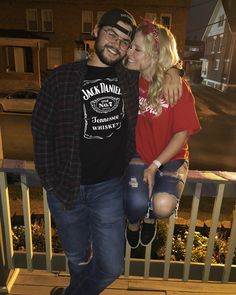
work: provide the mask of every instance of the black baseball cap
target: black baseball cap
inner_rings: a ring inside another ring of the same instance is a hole
[[[103,14],[98,23],[98,25],[99,27],[108,26],[114,27],[121,31],[125,34],[129,36],[131,39],[131,41],[134,37],[137,25],[135,20],[131,14],[125,10],[123,9],[118,8],[114,8],[110,10],[109,10]],[[121,21],[131,26],[132,30],[130,31],[129,31],[122,27],[117,24],[120,20]]]

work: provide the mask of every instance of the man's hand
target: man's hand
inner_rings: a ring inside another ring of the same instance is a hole
[[[182,79],[179,75],[179,70],[175,68],[171,68],[166,72],[165,76],[163,88],[163,93],[166,101],[172,106],[174,106],[182,96]]]

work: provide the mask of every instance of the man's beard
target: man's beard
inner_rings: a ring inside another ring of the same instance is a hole
[[[118,50],[111,46],[106,45],[103,47],[101,47],[100,48],[98,39],[96,39],[95,44],[95,51],[97,55],[101,62],[109,66],[112,66],[121,61],[122,57],[120,56],[120,52]],[[106,57],[104,53],[104,52],[106,48],[111,48],[117,52],[118,56],[115,60],[112,60]]]

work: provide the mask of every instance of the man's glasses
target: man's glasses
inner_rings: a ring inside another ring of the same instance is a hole
[[[105,37],[108,42],[115,42],[119,40],[119,45],[122,50],[126,50],[130,47],[131,43],[129,40],[126,40],[120,37],[111,29],[103,29],[105,33]]]

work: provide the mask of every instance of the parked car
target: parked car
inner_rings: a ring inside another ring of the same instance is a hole
[[[3,112],[32,113],[36,100],[39,90],[35,89],[23,89],[25,90],[20,90],[14,91],[10,93],[0,93],[0,111]]]

